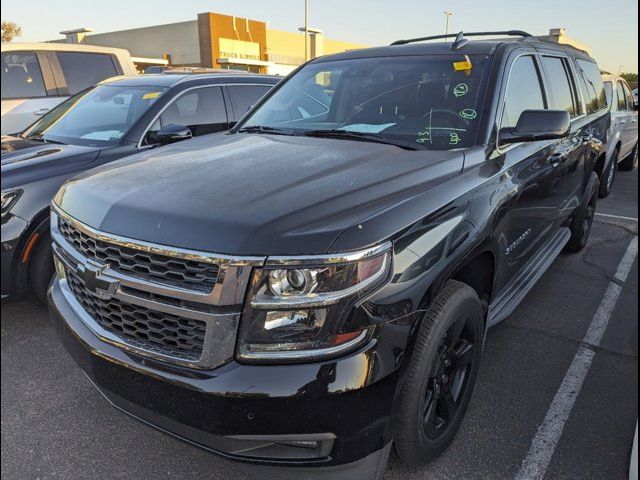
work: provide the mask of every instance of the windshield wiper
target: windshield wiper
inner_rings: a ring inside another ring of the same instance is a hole
[[[390,139],[379,134],[374,133],[358,132],[351,131],[340,129],[320,129],[318,130],[312,130],[302,132],[306,136],[325,138],[330,138],[354,140],[366,141],[391,145],[393,145],[406,150],[418,150],[417,147],[409,143]]]
[[[242,127],[235,132],[240,133],[257,133],[274,134],[287,135],[291,135],[291,133],[281,129],[273,127],[260,125],[252,125],[254,126]]]
[[[43,135],[39,135],[37,136],[36,135],[32,136],[24,137],[28,140],[39,141],[39,142],[55,144],[65,145],[65,143],[60,141],[50,139],[46,139]]]

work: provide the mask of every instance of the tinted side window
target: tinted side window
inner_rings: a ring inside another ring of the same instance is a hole
[[[536,65],[532,56],[522,56],[515,61],[512,67],[505,96],[504,110],[501,125],[503,127],[515,127],[520,116],[523,111],[531,109],[545,109],[545,104],[539,74]]]
[[[549,87],[550,91],[549,100],[549,109],[565,110],[569,112],[572,117],[576,116],[576,109],[575,105],[572,85],[566,63],[562,58],[545,56],[543,59],[543,66],[549,81]]]
[[[68,52],[57,52],[57,56],[67,84],[70,96],[105,79],[119,74],[111,55],[103,54]]]
[[[623,87],[626,99],[627,107],[628,110],[633,110],[635,103],[633,97],[633,95],[628,86],[626,83],[623,83]]]
[[[254,85],[236,85],[228,87],[228,92],[234,107],[235,113],[234,121],[238,120],[263,96],[270,90],[270,86]]]
[[[606,98],[608,106],[612,106],[613,104],[613,98],[614,94],[613,90],[613,86],[612,82],[608,81],[604,82]]]
[[[2,99],[43,97],[46,96],[46,92],[40,66],[35,52],[8,52],[2,53],[1,88],[1,95]]]
[[[622,82],[618,81],[616,91],[617,89],[617,108],[620,112],[621,111],[627,110],[627,107],[625,94]]]
[[[193,135],[196,136],[228,130],[228,123],[226,110],[221,87],[205,87],[192,90],[185,93],[174,100],[168,105],[159,118],[151,127],[145,138],[144,144],[155,144],[155,133],[161,128],[171,124],[181,125],[189,127]]]
[[[587,113],[591,114],[607,106],[606,95],[599,68],[595,63],[584,60],[579,60],[576,62],[580,73],[580,85],[587,104]]]

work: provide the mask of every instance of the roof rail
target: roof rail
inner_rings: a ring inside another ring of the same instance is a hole
[[[462,37],[485,36],[495,36],[500,35],[505,36],[509,36],[532,37],[532,35],[524,31],[518,30],[510,30],[506,31],[473,32],[465,33],[463,32],[439,35],[400,40],[395,41],[390,45],[401,45],[423,41],[443,39],[452,38],[456,38],[458,44]]]

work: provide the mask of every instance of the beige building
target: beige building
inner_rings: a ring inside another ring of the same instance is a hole
[[[169,64],[175,66],[191,66],[238,69],[256,72],[286,75],[305,61],[305,52],[308,59],[323,55],[361,48],[366,46],[327,38],[321,30],[308,29],[306,49],[304,32],[291,32],[269,29],[266,22],[208,12],[199,14],[196,20],[103,33],[95,33],[86,28],[63,31],[65,39],[53,41],[124,48],[129,50],[138,66]]]

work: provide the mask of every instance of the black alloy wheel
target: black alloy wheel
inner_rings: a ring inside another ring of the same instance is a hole
[[[402,369],[398,393],[392,416],[392,423],[394,447],[401,461],[408,465],[423,465],[437,458],[452,442],[460,426],[470,400],[480,364],[484,332],[484,310],[476,291],[467,284],[454,280],[449,280],[430,302],[422,317],[411,351]]]
[[[468,327],[469,318],[464,318],[459,320],[450,327],[438,348],[438,353],[429,376],[423,404],[423,426],[425,434],[431,439],[435,439],[445,432],[458,412],[462,398],[469,383],[477,340],[473,329]]]

